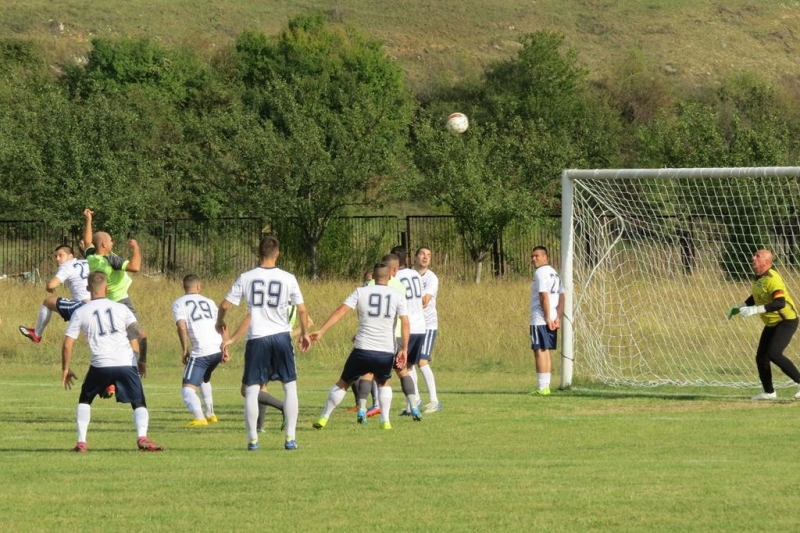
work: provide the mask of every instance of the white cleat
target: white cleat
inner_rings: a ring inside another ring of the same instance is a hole
[[[775,392],[770,393],[764,392],[762,392],[750,398],[753,400],[776,400],[777,398],[777,393]]]
[[[794,399],[796,399],[800,400],[800,384],[798,384],[798,389],[794,396]]]

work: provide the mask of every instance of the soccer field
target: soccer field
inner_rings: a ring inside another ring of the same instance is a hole
[[[793,531],[795,524],[798,402],[753,403],[750,390],[709,388],[614,389],[577,381],[575,389],[537,398],[526,395],[536,379],[526,338],[527,284],[448,286],[441,300],[442,333],[433,361],[443,410],[416,422],[398,416],[403,398],[395,379],[393,430],[380,431],[376,420],[362,427],[344,410],[352,403],[349,395],[322,431],[311,429],[346,355],[356,321],[344,322],[321,344],[298,357],[300,408],[296,452],[284,451],[276,412],[269,413],[259,452],[247,452],[239,385],[241,377],[241,343],[233,360],[213,374],[214,400],[220,423],[204,428],[185,428],[191,417],[181,402],[179,348],[168,305],[180,292],[177,284],[136,279],[133,296],[152,342],[145,390],[150,411],[150,436],[168,449],[156,455],[137,451],[130,406],[95,399],[88,436],[89,454],[74,455],[77,390],[65,391],[60,388],[60,344],[64,323],[54,319],[47,331],[48,342],[35,346],[16,333],[16,323],[34,316],[44,292],[40,287],[8,285],[0,337],[0,457],[3,481],[0,485],[0,531],[172,531],[191,528],[209,531],[280,530],[412,531]],[[319,324],[346,295],[349,285],[309,285],[304,292],[313,317]],[[87,366],[86,344],[78,343],[73,367],[82,378]],[[210,284],[208,295],[220,299],[228,284]],[[272,385],[271,392],[282,397],[279,385]],[[485,314],[485,309],[502,309],[506,312]]]
[[[189,430],[174,371],[154,369],[146,381],[152,437],[168,449],[156,455],[137,451],[130,407],[98,398],[93,406],[88,455],[67,453],[75,441],[74,414],[77,392],[60,390],[58,366],[8,363],[0,380],[2,482],[0,508],[4,531],[171,531],[188,528],[216,531],[270,530],[503,531],[718,531],[791,530],[795,527],[796,479],[791,473],[797,458],[797,405],[792,403],[754,404],[741,394],[706,396],[672,390],[662,393],[595,389],[556,393],[544,399],[525,396],[515,376],[495,372],[478,381],[471,373],[441,373],[441,394],[445,408],[417,423],[394,414],[392,431],[381,431],[374,421],[362,427],[341,407],[322,431],[311,428],[334,377],[318,367],[300,374],[301,406],[297,452],[284,452],[276,412],[269,413],[259,452],[247,452],[238,388],[239,368],[228,368],[215,375],[215,402],[220,424]]]

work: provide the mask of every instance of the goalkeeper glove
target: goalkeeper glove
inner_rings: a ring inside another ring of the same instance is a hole
[[[734,316],[740,314],[740,307],[738,306],[732,306],[727,313],[727,319],[729,320]]]
[[[761,314],[766,312],[765,306],[745,306],[740,308],[740,313],[742,317],[748,317],[752,316],[756,314]]]

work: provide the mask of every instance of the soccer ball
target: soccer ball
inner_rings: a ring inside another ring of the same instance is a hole
[[[459,134],[464,133],[468,129],[469,123],[467,116],[465,114],[458,112],[449,115],[446,124],[447,128],[450,132]]]

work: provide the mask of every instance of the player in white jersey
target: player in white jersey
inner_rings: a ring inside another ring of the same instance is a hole
[[[63,284],[68,290],[70,294],[70,299],[54,295],[46,297],[39,310],[35,327],[31,328],[20,325],[19,330],[21,334],[36,343],[40,343],[53,311],[57,311],[65,321],[69,321],[74,311],[90,299],[87,287],[87,279],[89,272],[87,260],[75,258],[73,250],[69,245],[60,245],[55,249],[54,254],[58,268],[56,274],[48,282],[45,288],[48,293],[54,293],[57,287]]]
[[[380,428],[388,430],[391,426],[389,418],[392,396],[391,386],[387,384],[391,376],[393,366],[405,367],[410,330],[405,299],[394,289],[387,286],[390,275],[390,267],[385,263],[377,263],[373,271],[374,284],[357,288],[330,316],[318,331],[311,334],[311,342],[318,342],[329,328],[337,323],[351,310],[355,309],[358,313],[359,325],[354,341],[354,347],[346,361],[339,380],[330,390],[326,404],[313,427],[320,429],[325,428],[333,411],[342,401],[350,384],[360,379],[357,418],[357,423],[367,424],[366,399],[370,390],[373,375],[379,388],[380,418]],[[401,327],[400,346],[395,355],[395,323],[399,320]]]
[[[406,249],[401,246],[396,246],[390,252],[397,256],[399,261],[399,267],[394,276],[403,286],[409,314],[410,330],[410,336],[406,368],[398,372],[407,400],[407,406],[400,416],[409,416],[418,421],[422,419],[419,409],[421,403],[418,396],[415,375],[415,371],[412,375],[413,367],[418,363],[425,337],[426,328],[422,298],[422,280],[419,274],[407,265],[408,257]]]
[[[241,274],[219,307],[217,322],[217,331],[222,332],[226,331],[225,315],[230,308],[245,300],[250,318],[242,383],[246,386],[244,406],[246,426],[249,441],[247,450],[258,450],[258,397],[262,386],[270,380],[282,381],[284,391],[285,441],[284,446],[288,451],[297,449],[295,438],[297,419],[299,410],[297,393],[295,356],[292,343],[288,312],[289,305],[296,305],[300,329],[299,344],[301,351],[307,351],[310,346],[308,334],[308,313],[295,275],[277,268],[276,263],[280,253],[278,240],[274,236],[264,235],[259,244],[259,267]],[[228,348],[237,338],[236,333],[223,343],[223,353],[227,353]]]
[[[90,366],[82,385],[76,412],[77,443],[72,451],[81,453],[87,451],[86,437],[91,416],[91,405],[94,398],[113,384],[116,388],[116,401],[120,403],[130,403],[133,409],[133,416],[138,438],[137,445],[141,451],[160,451],[164,448],[148,438],[149,413],[147,409],[141,378],[146,375],[146,361],[137,357],[128,338],[137,339],[139,326],[132,312],[124,305],[107,299],[107,276],[101,272],[92,272],[88,278],[88,285],[92,300],[79,308],[73,314],[66,331],[62,347],[62,384],[66,390],[71,388],[75,375],[69,367],[74,343],[81,331],[86,337],[91,355]]]
[[[184,295],[174,301],[171,308],[182,350],[182,361],[185,366],[182,382],[182,397],[187,409],[195,416],[187,427],[199,427],[218,422],[213,406],[212,387],[210,381],[212,374],[220,362],[225,362],[229,359],[222,354],[221,347],[223,339],[215,328],[218,311],[216,302],[200,294],[201,282],[198,276],[190,274],[183,278]],[[197,394],[198,386],[202,392],[204,408]]]
[[[422,408],[424,413],[431,413],[441,410],[442,406],[438,399],[434,374],[430,365],[432,352],[438,332],[438,314],[436,306],[439,284],[438,276],[429,269],[432,257],[432,251],[426,247],[420,247],[415,254],[415,269],[422,279],[423,295],[422,299],[426,330],[425,337],[418,362],[419,369],[426,384],[431,400]]]
[[[564,305],[564,291],[562,282],[554,268],[550,266],[547,249],[543,246],[538,246],[533,249],[531,257],[531,263],[535,270],[531,289],[530,310],[530,332],[531,346],[534,352],[537,374],[537,388],[532,391],[532,395],[542,396],[550,394],[550,388],[552,365],[550,350],[555,349],[557,345],[557,330],[560,328]]]

